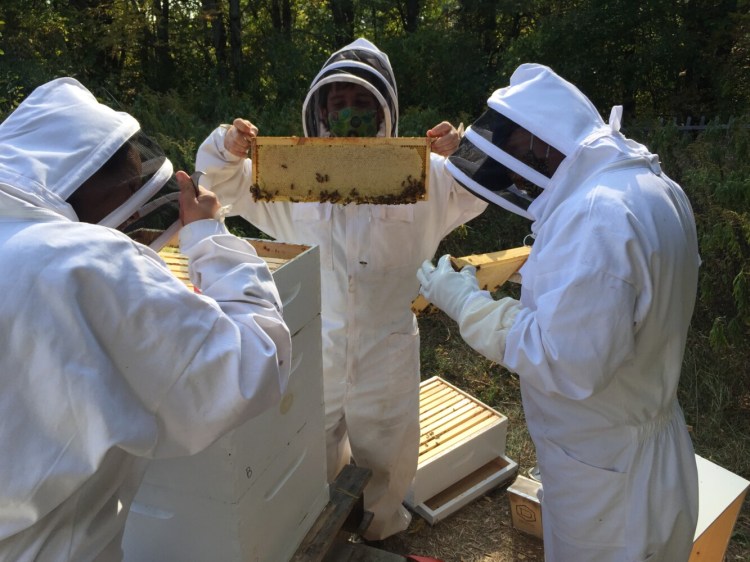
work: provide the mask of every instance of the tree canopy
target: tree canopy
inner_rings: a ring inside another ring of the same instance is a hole
[[[241,112],[248,116],[268,114],[278,117],[299,107],[310,82],[328,54],[359,36],[368,37],[389,54],[400,82],[401,107],[431,110],[449,116],[478,114],[490,92],[506,83],[515,66],[523,62],[543,62],[580,87],[606,115],[610,105],[624,104],[627,118],[726,117],[744,112],[750,95],[750,17],[744,0],[654,0],[645,3],[628,0],[252,0],[4,0],[0,9],[0,117],[38,84],[61,75],[73,75],[101,96],[130,106],[139,95],[174,93],[200,121],[212,124]],[[299,127],[298,116],[264,125],[279,129]]]

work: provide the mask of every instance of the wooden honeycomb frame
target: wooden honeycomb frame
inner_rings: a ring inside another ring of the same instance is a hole
[[[474,265],[477,269],[477,278],[480,288],[492,292],[496,290],[509,280],[520,281],[517,272],[525,262],[529,255],[531,250],[529,245],[491,253],[471,255],[459,258],[451,257],[451,261],[454,269],[458,270],[467,265]],[[431,304],[420,294],[412,303],[412,310],[417,314],[428,308]]]
[[[257,137],[251,144],[251,157],[253,162],[251,194],[256,201],[325,202],[341,204],[408,204],[427,199],[429,187],[430,140],[426,138],[399,137],[395,138],[379,138]]]

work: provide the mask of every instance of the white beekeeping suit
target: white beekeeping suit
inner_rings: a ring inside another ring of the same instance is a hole
[[[365,494],[365,508],[375,515],[365,535],[369,540],[381,539],[407,528],[411,514],[401,505],[416,471],[419,433],[418,415],[419,341],[417,322],[409,306],[419,290],[414,274],[423,260],[433,256],[441,239],[459,225],[480,214],[487,205],[457,184],[444,169],[445,158],[432,154],[428,200],[411,205],[338,205],[323,203],[254,202],[250,196],[251,160],[231,155],[224,147],[225,128],[220,127],[200,146],[196,166],[207,173],[206,185],[218,194],[223,203],[233,203],[231,214],[238,214],[280,241],[319,245],[321,262],[324,388],[326,415],[328,476],[331,481],[352,455],[357,464],[374,470]],[[334,82],[347,82],[364,86],[382,105],[381,135],[395,136],[398,126],[398,107],[396,87],[388,57],[367,40],[360,39],[332,55],[313,82],[302,111],[306,135],[327,136],[327,126],[318,113],[320,88]]]
[[[694,452],[676,396],[690,319],[693,311],[700,260],[693,214],[684,191],[661,171],[657,156],[619,134],[620,108],[615,108],[606,125],[590,101],[575,87],[544,66],[529,64],[518,67],[507,87],[492,93],[487,112],[471,127],[448,165],[455,177],[474,192],[503,207],[532,219],[535,239],[529,259],[522,268],[521,302],[508,298],[496,301],[477,287],[474,271],[452,272],[443,259],[436,269],[427,262],[419,272],[425,296],[457,320],[463,337],[473,348],[519,374],[526,419],[536,447],[543,488],[542,504],[546,560],[557,562],[687,561],[690,553],[697,516],[698,490]]]
[[[0,559],[10,561],[119,560],[125,520],[149,458],[192,454],[206,447],[225,432],[278,401],[289,377],[290,336],[281,316],[279,296],[267,266],[245,242],[229,234],[221,222],[208,219],[189,223],[180,233],[181,250],[190,258],[190,277],[204,294],[192,292],[173,276],[156,253],[111,227],[81,222],[68,201],[124,147],[141,153],[142,176],[127,178],[135,193],[104,217],[102,224],[119,226],[170,180],[172,165],[140,136],[137,120],[102,105],[77,81],[64,77],[39,87],[0,125],[0,260],[2,264],[0,313],[3,317],[0,389],[0,452]],[[104,195],[123,186],[111,185],[100,192]]]

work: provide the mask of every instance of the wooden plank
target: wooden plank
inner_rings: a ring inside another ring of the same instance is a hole
[[[454,447],[459,442],[469,438],[474,434],[479,433],[490,427],[495,426],[498,422],[497,417],[488,417],[477,424],[475,419],[467,422],[461,427],[455,429],[450,435],[446,437],[447,440],[428,450],[423,453],[420,453],[419,462],[421,464],[432,458],[441,454]]]
[[[269,269],[273,273],[288,262],[309,249],[310,246],[255,239],[244,239],[255,249],[257,254],[265,261]],[[163,247],[158,252],[172,273],[190,289],[194,289],[188,274],[188,257],[180,253],[177,239],[175,243]],[[151,235],[157,234],[161,231],[144,231]]]
[[[424,410],[443,401],[452,392],[446,387],[437,387],[426,390],[428,391],[420,391],[420,410]]]
[[[289,261],[310,248],[310,246],[298,244],[294,244],[282,242],[256,239],[244,239],[253,246],[259,257],[266,258],[272,258]]]
[[[165,246],[158,252],[160,256],[165,262],[172,273],[176,277],[191,290],[195,290],[189,278],[188,271],[188,257],[180,253],[178,248],[174,246]]]
[[[441,389],[437,392],[430,395],[431,396],[423,401],[420,395],[420,418],[423,419],[429,417],[433,412],[438,411],[447,407],[458,399],[467,398],[459,395],[446,388],[445,389]]]
[[[314,137],[256,137],[250,145],[253,164],[251,194],[256,201],[327,202],[339,204],[408,204],[427,199],[429,187],[430,140],[425,137],[318,138]]]
[[[430,440],[435,440],[440,439],[442,435],[451,430],[454,426],[459,425],[470,418],[484,414],[487,410],[478,405],[472,404],[467,404],[459,409],[454,411],[442,418],[437,420],[432,424],[425,428],[425,432],[421,435],[421,441],[426,443]]]
[[[363,491],[372,474],[370,469],[346,464],[330,487],[330,500],[308,532],[290,562],[317,562],[322,561],[333,545],[348,516],[362,499]]]
[[[530,254],[531,246],[524,246],[491,253],[471,255],[454,259],[454,265],[458,270],[467,265],[474,265],[477,269],[477,278],[481,289],[493,291],[503,285],[512,274],[519,270]]]
[[[696,539],[688,562],[717,561],[725,560],[725,554],[737,519],[743,503],[745,494],[743,493],[735,499],[733,503],[720,515],[704,533]]]
[[[472,404],[472,402],[468,397],[457,395],[453,395],[439,405],[432,408],[431,409],[420,414],[420,425],[427,425],[440,418],[450,412],[455,411],[465,406]]]
[[[477,269],[477,278],[480,288],[490,291],[495,291],[511,278],[521,267],[525,262],[532,248],[524,246],[491,253],[472,255],[451,259],[454,268],[458,270],[467,265],[474,265]],[[413,312],[417,314],[423,311],[429,306],[429,302],[420,294],[412,303],[411,307]]]
[[[473,411],[479,408],[476,404],[466,398],[461,398],[458,402],[450,404],[450,407],[441,410],[434,415],[424,420],[424,422],[420,421],[421,433],[433,435],[432,434],[442,426],[448,423],[453,419],[464,414],[469,411]]]

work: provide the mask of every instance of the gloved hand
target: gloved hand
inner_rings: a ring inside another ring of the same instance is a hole
[[[459,318],[463,307],[473,295],[481,292],[476,276],[476,268],[472,266],[466,266],[459,272],[455,271],[450,261],[450,256],[446,254],[440,258],[436,267],[427,259],[416,273],[421,284],[420,293],[430,302],[442,310],[456,322]]]

